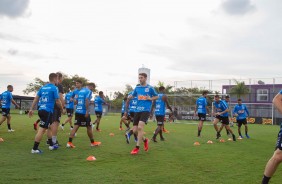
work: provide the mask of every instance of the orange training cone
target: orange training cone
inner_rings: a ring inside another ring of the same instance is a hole
[[[108,135],[113,136],[114,136],[114,133],[111,133]]]
[[[199,146],[201,144],[199,142],[195,142],[194,145],[195,146]]]
[[[95,161],[97,159],[92,155],[86,158],[88,159],[85,160],[90,161]]]
[[[210,140],[206,142],[209,144],[213,144],[213,141]]]
[[[223,143],[226,141],[224,139],[220,139],[220,142]]]

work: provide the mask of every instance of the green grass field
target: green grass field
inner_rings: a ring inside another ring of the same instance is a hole
[[[12,114],[12,128],[17,131],[8,134],[6,123],[3,123],[0,129],[0,135],[5,141],[0,143],[0,183],[80,183],[190,183],[217,184],[221,183],[236,184],[241,183],[245,184],[260,183],[267,160],[272,156],[279,126],[249,125],[251,139],[245,139],[235,142],[229,142],[221,143],[215,139],[215,132],[212,126],[208,125],[204,126],[201,139],[196,137],[197,129],[195,122],[181,121],[174,124],[166,124],[166,128],[171,132],[165,135],[166,141],[156,143],[150,142],[150,148],[148,152],[144,152],[143,147],[137,156],[130,155],[130,152],[135,146],[133,138],[128,146],[125,141],[124,131],[119,131],[119,115],[103,117],[101,124],[102,132],[94,132],[95,140],[103,142],[100,147],[91,148],[86,132],[86,128],[80,128],[77,136],[73,142],[77,147],[74,149],[68,149],[64,147],[68,139],[69,129],[69,125],[66,125],[65,131],[60,130],[58,140],[62,145],[57,151],[49,151],[45,144],[46,136],[45,136],[39,148],[45,152],[39,155],[35,155],[30,153],[34,140],[35,132],[32,124],[37,119],[37,115],[30,119],[25,115]],[[152,121],[145,127],[146,136],[151,138],[156,125]],[[280,166],[270,183],[281,183],[282,177],[281,173],[282,169]],[[94,155],[98,160],[91,162],[85,160],[89,155]],[[225,141],[228,138],[224,130],[222,134]],[[201,145],[197,146],[192,145],[195,141],[199,141]],[[207,144],[208,139],[214,141],[214,144]],[[116,136],[108,136],[113,132]],[[236,127],[233,128],[237,135]],[[62,121],[67,117],[64,115]]]

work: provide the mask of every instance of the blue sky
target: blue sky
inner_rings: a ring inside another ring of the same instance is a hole
[[[4,91],[8,84],[13,84],[15,89],[14,94],[21,94],[26,85],[36,77],[46,80],[50,72],[61,71],[69,75],[81,75],[98,84],[100,90],[110,92],[124,89],[125,84],[135,85],[137,81],[137,71],[142,64],[151,69],[151,84],[155,84],[160,81],[173,85],[173,81],[186,80],[202,80],[240,78],[268,78],[280,76],[281,57],[282,53],[281,40],[282,25],[281,20],[282,0],[212,0],[118,0],[79,0],[0,0],[0,78],[0,90]]]

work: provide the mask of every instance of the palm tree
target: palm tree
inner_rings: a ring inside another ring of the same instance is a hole
[[[172,92],[173,86],[169,85],[164,86],[166,85],[164,84],[166,83],[159,81],[157,85],[158,86],[155,86],[156,91],[158,91],[158,88],[162,86],[165,87],[165,92],[167,94],[171,94]]]
[[[242,82],[235,80],[236,85],[231,88],[230,90],[230,94],[235,95],[238,97],[236,98],[241,98],[241,97],[246,95],[250,93],[250,89],[245,85],[244,81]]]

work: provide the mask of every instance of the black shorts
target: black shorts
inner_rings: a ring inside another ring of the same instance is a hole
[[[157,125],[163,125],[164,124],[165,116],[160,115],[156,115]]]
[[[75,123],[73,124],[84,127],[89,126],[91,126],[91,121],[90,114],[86,119],[85,114],[83,114],[75,113]]]
[[[243,125],[241,124],[246,125],[247,123],[247,119],[246,118],[244,119],[237,119],[238,126],[241,127]]]
[[[97,118],[101,118],[102,116],[102,112],[98,111],[95,111],[95,113]]]
[[[278,148],[278,149],[282,151],[282,123],[280,126],[280,131],[279,131],[276,145],[275,150]]]
[[[2,116],[5,116],[6,117],[10,115],[10,108],[2,108]]]
[[[219,119],[220,122],[225,125],[229,125],[229,117],[225,117],[217,115],[215,118]]]
[[[54,108],[53,117],[53,122],[59,122],[60,124],[61,115],[61,111],[58,109]]]
[[[133,121],[134,120],[135,112],[129,112],[129,114],[127,120],[129,120]]]
[[[72,117],[73,115],[73,111],[75,111],[71,108],[67,108],[66,111],[67,111],[67,115],[68,117]]]
[[[138,125],[140,121],[145,122],[146,125],[150,115],[150,112],[136,112],[134,116],[133,123],[134,126],[137,126]]]
[[[199,121],[206,121],[206,114],[202,113],[198,113]]]
[[[48,128],[53,122],[53,114],[52,112],[48,112],[44,110],[39,110],[38,113],[38,115],[40,119],[39,126],[43,128],[48,129]]]

